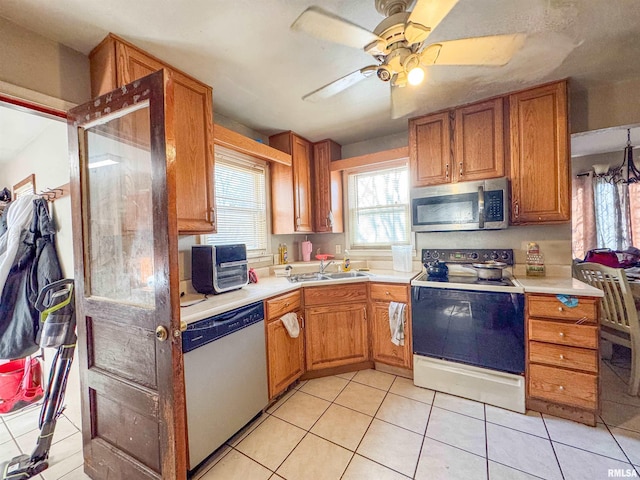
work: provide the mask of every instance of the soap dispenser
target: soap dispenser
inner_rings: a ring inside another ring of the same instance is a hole
[[[345,253],[343,259],[343,263],[342,267],[343,271],[347,272],[350,271],[351,267],[350,263],[349,252],[348,250],[345,250]]]

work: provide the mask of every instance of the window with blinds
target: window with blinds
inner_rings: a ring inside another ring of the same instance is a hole
[[[348,175],[349,235],[351,249],[378,249],[389,248],[393,245],[411,244],[409,208],[409,180],[408,165],[381,170],[349,173]]]
[[[267,221],[266,163],[253,158],[216,145],[215,158],[215,187],[217,218],[217,233],[203,236],[204,243],[212,245],[246,243],[248,255],[255,256],[262,255],[267,252],[269,235]]]

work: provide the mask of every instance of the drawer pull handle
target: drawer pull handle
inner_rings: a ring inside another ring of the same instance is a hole
[[[563,307],[561,305],[559,308],[558,306],[558,311],[562,312],[563,311],[564,311]]]
[[[391,292],[387,291],[386,290],[385,295],[390,295],[390,293]]]
[[[559,386],[559,390],[562,391],[564,390],[564,386],[560,385],[562,386]]]
[[[559,360],[564,360],[564,358],[565,358],[563,354],[560,354],[559,358],[561,359]]]
[[[565,333],[564,332],[560,332],[559,335],[559,336],[563,338],[565,335]]]

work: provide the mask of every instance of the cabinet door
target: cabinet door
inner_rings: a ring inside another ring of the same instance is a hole
[[[327,306],[310,307],[305,310],[306,336],[306,357],[308,370],[315,370],[356,363],[368,360],[368,346],[366,304],[362,303]]]
[[[455,110],[455,163],[452,167],[452,176],[456,182],[487,179],[504,176],[504,167],[503,102],[502,98],[460,108]]]
[[[512,193],[512,209],[511,223],[516,224],[549,223],[568,221],[570,217],[569,166],[567,99],[567,82],[561,82],[514,94],[509,96]]]
[[[275,320],[267,324],[267,338],[269,394],[270,399],[285,389],[301,376],[304,372],[304,330],[301,329],[300,335],[296,338],[291,338],[283,324],[280,320]],[[296,313],[300,322],[301,311],[299,309]]]
[[[450,116],[449,112],[438,113],[410,120],[409,126],[409,152],[411,171],[411,180],[412,186],[423,186],[447,183],[451,181],[450,166],[452,158],[452,148],[450,130]]]
[[[92,83],[96,83],[95,89],[109,89],[122,86],[160,69],[165,68],[171,71],[174,84],[174,98],[175,106],[173,115],[176,153],[175,168],[177,196],[178,232],[184,234],[215,233],[216,229],[214,178],[212,95],[212,89],[163,63],[131,45],[127,44],[116,37],[110,36],[91,55]],[[148,138],[149,132],[134,131],[134,138]],[[145,122],[135,122],[137,128]],[[116,65],[104,65],[111,62]],[[108,85],[113,80],[116,84]]]
[[[292,159],[294,190],[294,226],[295,232],[309,232],[313,231],[312,219],[311,196],[311,163],[313,152],[311,143],[293,134],[292,143]]]
[[[372,305],[372,335],[373,339],[372,344],[373,349],[372,353],[374,361],[405,368],[411,368],[411,351],[410,346],[411,334],[409,324],[410,312],[406,310],[405,331],[405,341],[403,346],[398,346],[391,342],[391,333],[389,323],[389,302],[373,302]]]
[[[343,231],[342,212],[342,196],[341,171],[330,172],[330,162],[341,158],[341,146],[330,140],[325,140],[314,144],[313,149],[314,179],[313,177],[314,200],[314,232],[330,232],[339,233]]]

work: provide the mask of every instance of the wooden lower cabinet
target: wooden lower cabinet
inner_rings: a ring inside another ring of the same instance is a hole
[[[599,391],[598,387],[599,355],[598,299],[590,297],[578,297],[578,304],[575,308],[566,307],[555,295],[527,294],[526,298],[527,346],[527,362],[526,366],[527,386],[527,408],[595,426],[599,409]]]
[[[412,369],[411,326],[411,317],[409,299],[409,285],[375,283],[370,286],[371,309],[372,317],[371,325],[372,337],[372,356],[374,361],[403,368]],[[389,305],[393,301],[407,304],[405,326],[405,344],[399,347],[392,342],[389,321]]]
[[[265,301],[267,321],[266,326],[269,398],[273,398],[297,380],[305,371],[304,348],[304,322],[302,316],[300,292],[296,291]],[[284,315],[292,312],[296,314],[300,327],[300,335],[292,339],[280,318]]]
[[[367,319],[367,296],[366,283],[323,287],[312,287],[304,290],[305,302],[305,318],[306,366],[308,370],[318,370],[362,362],[369,360],[369,343]],[[338,303],[340,298],[344,303]]]

